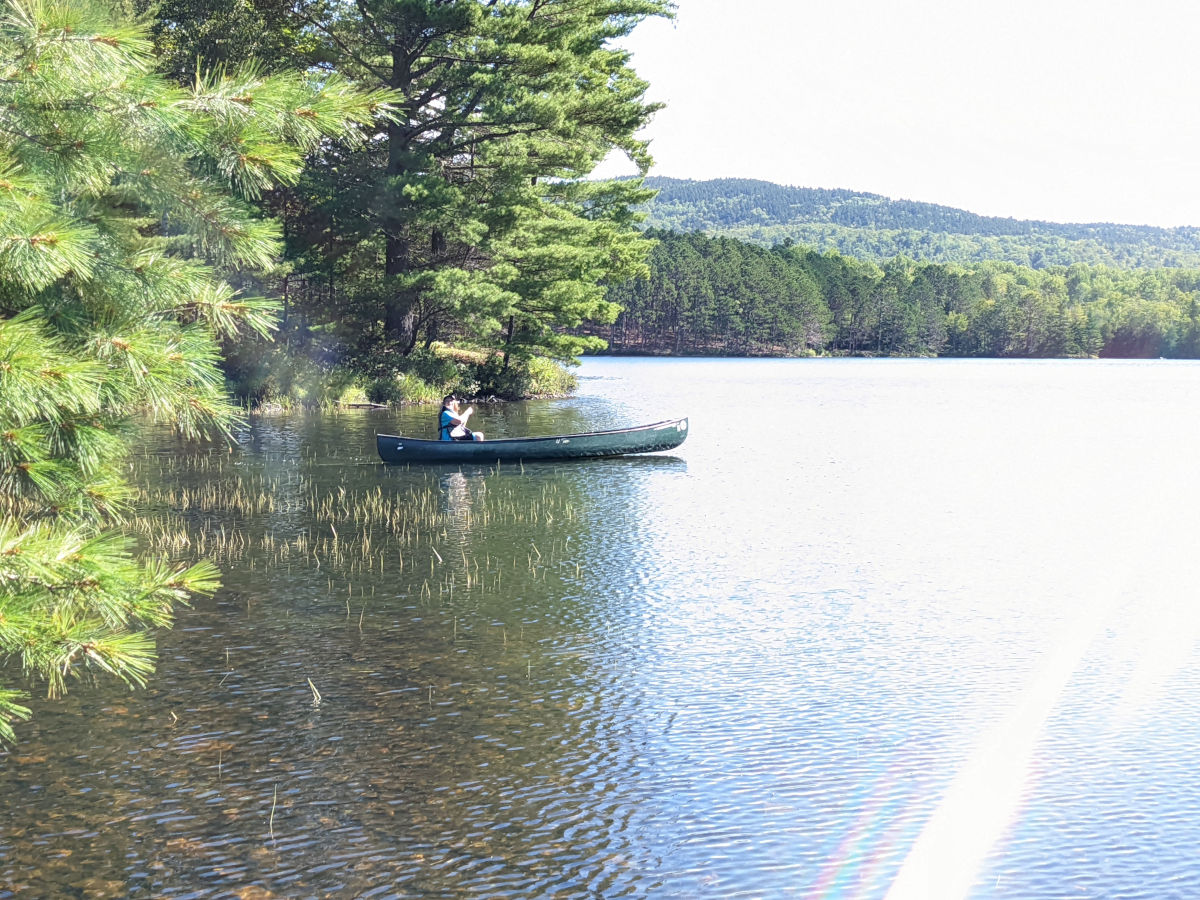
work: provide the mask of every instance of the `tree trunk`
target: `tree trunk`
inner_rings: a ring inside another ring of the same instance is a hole
[[[415,299],[408,289],[394,288],[385,305],[385,329],[387,336],[400,344],[403,352],[406,356],[414,347],[417,339]],[[406,238],[388,233],[386,240],[385,275],[394,276],[406,274],[410,269],[411,262],[409,242]]]
[[[402,353],[406,355],[415,347],[417,339],[415,298],[407,288],[400,289],[393,287],[391,294],[385,302],[384,326],[386,335],[400,344]],[[391,218],[385,213],[383,227],[385,234],[385,275],[389,277],[405,275],[412,269],[411,249],[407,223]],[[403,174],[405,167],[404,158],[407,142],[407,116],[405,120],[390,120],[387,127],[388,147],[387,175],[390,179]],[[398,43],[392,47],[392,88],[405,94],[412,85],[408,58]]]
[[[509,364],[510,348],[514,335],[515,317],[510,315],[508,325],[503,358],[502,372],[507,372]]]

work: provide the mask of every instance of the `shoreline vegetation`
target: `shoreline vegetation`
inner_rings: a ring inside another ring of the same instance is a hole
[[[694,183],[650,177],[646,185],[664,190],[643,209],[651,225],[666,221],[690,231],[645,228],[646,268],[633,278],[609,280],[604,289],[604,314],[572,326],[559,322],[557,334],[584,342],[573,348],[583,355],[691,357],[870,358],[1200,358],[1200,229],[1070,226],[985,219],[959,211],[842,192],[820,192],[735,180]],[[496,384],[495,349],[455,349],[452,336],[399,355],[374,324],[356,340],[303,318],[304,302],[295,304],[298,310],[272,347],[237,345],[227,350],[230,389],[244,406],[271,408],[362,403],[401,405],[434,402],[451,391],[471,398],[520,399],[571,395],[575,385],[567,363],[537,357],[521,360],[503,384]],[[797,211],[839,220],[860,235],[847,254],[823,241],[801,244],[784,237],[771,245],[761,237],[787,233],[768,229],[754,239],[743,237],[747,218],[785,224]],[[947,258],[940,248],[953,237],[970,244],[971,228],[987,236],[998,230],[1008,242],[1005,255]],[[886,215],[908,223],[905,255],[881,256],[897,247],[877,227]],[[1067,239],[1103,235],[1114,245],[1111,253],[1096,254]],[[869,200],[870,220],[853,221],[841,207]],[[1196,243],[1196,257],[1174,252],[1179,241]],[[1046,232],[1059,239],[1055,253],[1042,252]],[[325,299],[345,303],[341,287],[332,286]],[[812,209],[794,202],[797,193]],[[317,360],[345,360],[334,366]]]
[[[538,356],[505,362],[501,356],[485,350],[466,350],[436,343],[429,348],[413,354],[396,364],[396,371],[369,375],[344,365],[321,366],[308,357],[290,357],[285,350],[273,352],[266,360],[227,374],[228,389],[243,408],[256,413],[277,413],[291,410],[366,407],[383,408],[440,403],[445,396],[451,393],[478,403],[572,396],[578,386],[576,377],[565,364]]]
[[[591,326],[583,333],[606,341],[609,353],[625,355],[988,357],[1001,358],[1200,358],[1200,268],[1125,269],[1080,263],[1035,268],[1001,260],[964,264],[922,261],[900,256],[880,264],[786,242],[767,248],[728,237],[703,234],[648,231],[655,243],[648,260],[649,274],[611,287],[607,298],[623,310],[612,323]]]
[[[967,265],[896,258],[880,264],[785,242],[768,248],[725,236],[645,231],[652,242],[644,275],[606,287],[605,299],[617,312],[611,322],[592,322],[569,329],[569,335],[589,341],[589,355],[680,357],[1121,358],[1200,358],[1200,269],[1127,269],[1081,264],[1036,268],[996,260]],[[360,404],[403,405],[438,402],[445,394],[509,400],[571,395],[576,382],[566,363],[529,355],[507,360],[497,349],[464,349],[437,340],[402,357],[377,348],[364,354],[294,322],[275,343],[243,342],[227,349],[226,371],[231,392],[243,406],[258,408]]]

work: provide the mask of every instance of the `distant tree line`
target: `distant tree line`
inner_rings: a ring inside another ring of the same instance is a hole
[[[970,263],[997,259],[1035,268],[1082,263],[1127,268],[1200,267],[1200,229],[1191,227],[1167,228],[1102,223],[1067,224],[984,216],[949,207],[851,191],[790,187],[746,178],[696,181],[651,176],[645,183],[660,193],[645,207],[649,227],[680,232],[700,231],[769,246],[788,241],[881,263],[900,255],[924,261]]]
[[[608,341],[611,353],[759,355],[847,354],[1000,357],[1155,357],[1200,358],[1200,269],[1129,270],[1079,264],[1038,269],[995,260],[967,266],[895,258],[882,265],[789,244],[767,248],[724,237],[649,231],[657,243],[649,258],[650,275],[609,287],[608,299],[624,308],[612,326],[595,326],[590,332]]]

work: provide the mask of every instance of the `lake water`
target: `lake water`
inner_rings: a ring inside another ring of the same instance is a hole
[[[691,416],[689,439],[678,451],[652,457],[479,469],[382,467],[374,455],[376,430],[433,436],[432,409],[259,419],[236,453],[185,448],[160,435],[133,464],[159,517],[142,538],[153,552],[183,558],[203,551],[224,566],[225,588],[181,614],[159,641],[160,667],[147,691],[82,683],[62,702],[35,701],[35,718],[0,764],[0,897],[457,897],[1156,898],[1200,896],[1200,633],[1197,448],[1200,364],[1169,362],[595,360],[583,365],[578,398],[481,408],[471,423],[493,436],[587,430]]]

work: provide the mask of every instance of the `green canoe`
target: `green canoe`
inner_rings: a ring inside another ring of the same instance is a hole
[[[384,463],[430,462],[486,464],[499,461],[540,460],[605,457],[669,450],[682,444],[687,435],[688,419],[682,418],[633,428],[578,434],[543,437],[489,440],[480,442],[423,440],[397,435],[377,434],[377,449]]]

